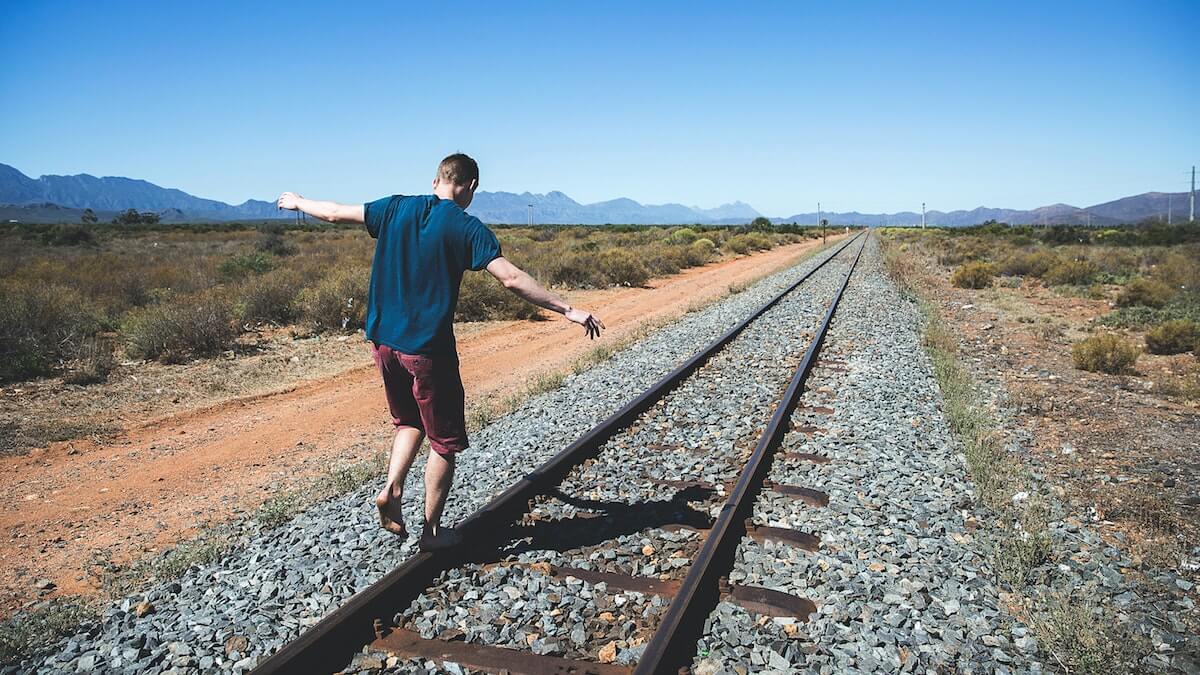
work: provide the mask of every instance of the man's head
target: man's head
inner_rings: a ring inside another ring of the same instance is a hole
[[[471,203],[474,193],[478,186],[479,173],[478,166],[475,160],[465,154],[456,153],[447,157],[440,162],[433,184],[434,194],[443,199],[451,199],[462,208],[467,208]]]

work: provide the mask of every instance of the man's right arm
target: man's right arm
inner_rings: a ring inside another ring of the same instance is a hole
[[[320,201],[308,199],[291,192],[284,192],[278,199],[277,204],[279,208],[301,212],[332,223],[350,223],[363,224],[365,220],[365,210],[363,204],[347,205],[329,201]]]

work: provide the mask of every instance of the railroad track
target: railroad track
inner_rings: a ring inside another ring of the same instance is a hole
[[[347,668],[369,670],[406,659],[449,663],[492,672],[616,674],[672,672],[691,664],[706,618],[721,599],[757,614],[803,620],[816,608],[810,600],[764,588],[731,584],[725,579],[743,537],[812,549],[819,541],[812,534],[790,529],[754,526],[748,523],[757,494],[764,488],[820,506],[823,494],[806,486],[763,484],[769,469],[868,236],[864,233],[846,241],[804,276],[650,388],[457,525],[465,543],[456,549],[418,554],[355,596],[255,668],[254,673],[334,672]],[[781,302],[817,302],[795,291],[806,284],[825,288],[827,302],[815,303],[810,326],[783,324],[771,313]],[[747,362],[728,348],[749,329],[775,345],[775,352]],[[732,419],[709,420],[706,403],[724,397]],[[727,390],[730,371],[754,368],[747,384]],[[793,345],[807,337],[808,347],[799,357]]]

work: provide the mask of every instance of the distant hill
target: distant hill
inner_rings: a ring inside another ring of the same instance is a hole
[[[0,164],[0,213],[4,221],[41,222],[77,222],[83,208],[92,208],[102,220],[110,220],[113,213],[131,208],[159,213],[164,222],[256,220],[294,217],[291,213],[278,211],[272,201],[248,200],[238,205],[193,196],[178,189],[160,187],[146,181],[120,177],[97,177],[86,174],[70,176],[47,175],[34,179],[5,164]],[[674,203],[650,205],[623,198],[583,205],[558,190],[542,194],[479,191],[468,211],[486,222],[496,224],[523,224],[531,217],[536,224],[744,224],[762,214],[749,205],[739,201],[709,209]],[[1017,224],[1119,224],[1157,217],[1166,218],[1169,201],[1177,223],[1187,217],[1187,193],[1170,194],[1151,192],[1083,208],[1061,203],[1030,210],[979,207],[971,210],[929,211],[926,218],[929,225],[962,226],[993,220]],[[901,225],[921,223],[920,213],[867,214],[856,212],[828,212],[821,215],[835,225]],[[771,219],[775,222],[817,223],[817,214],[812,212]]]
[[[290,218],[293,214],[279,212],[272,201],[250,200],[237,205],[196,197],[177,189],[161,187],[146,181],[120,177],[97,177],[86,174],[70,176],[46,175],[34,180],[9,165],[0,164],[0,203],[18,207],[50,204],[72,209],[91,208],[96,211],[117,212],[131,208],[159,213],[165,222],[250,220]],[[533,219],[538,223],[602,224],[607,223],[652,224],[701,223],[744,223],[762,214],[740,201],[708,209],[677,204],[643,205],[628,198],[590,204],[580,204],[561,192],[540,194],[479,191],[475,196],[470,212],[488,223],[526,223],[529,217],[529,204],[533,204]],[[41,207],[27,213],[26,222],[44,222],[53,212]],[[10,212],[6,219],[22,219]]]
[[[677,204],[644,205],[630,199],[622,198],[590,204],[580,204],[563,193],[555,191],[544,194],[493,192],[480,191],[476,194],[468,211],[485,222],[516,224],[529,222],[531,204],[534,223],[575,224],[600,224],[611,223],[630,224],[745,223],[762,214],[743,202],[729,203],[709,210]]]
[[[926,213],[926,224],[945,226],[970,226],[991,220],[1013,224],[1052,225],[1112,225],[1137,222],[1150,218],[1161,218],[1166,222],[1168,211],[1168,193],[1150,192],[1084,208],[1059,203],[1030,210],[1021,210],[980,207],[970,210],[958,210],[947,212],[932,210]],[[820,215],[834,225],[920,225],[921,213],[909,211],[889,214],[867,214],[856,212],[824,212]],[[1172,193],[1169,199],[1173,214],[1173,221],[1177,223],[1186,221],[1187,215],[1188,193]],[[810,224],[817,222],[817,213],[809,212],[771,220],[778,222]]]
[[[173,209],[185,219],[224,220],[275,218],[282,216],[271,201],[250,200],[235,206],[218,201],[196,197],[177,189],[161,187],[146,181],[120,177],[97,177],[86,174],[69,176],[45,175],[37,179],[30,178],[11,166],[0,164],[0,204],[20,205],[50,203],[65,207],[78,209],[91,208],[96,211],[122,211],[130,208],[172,215]]]

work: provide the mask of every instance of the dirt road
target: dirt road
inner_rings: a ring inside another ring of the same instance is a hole
[[[58,443],[27,455],[0,458],[6,480],[0,491],[0,530],[7,535],[0,544],[0,613],[7,615],[29,601],[50,594],[94,594],[100,589],[85,570],[94,553],[105,550],[114,561],[128,561],[159,550],[195,533],[200,527],[251,512],[272,495],[306,477],[317,474],[332,461],[363,459],[368,452],[388,446],[390,426],[379,381],[365,344],[346,346],[362,351],[361,366],[324,380],[279,393],[245,397],[149,423],[136,422],[110,442],[77,441]],[[469,403],[507,395],[521,387],[529,376],[564,369],[596,345],[583,338],[581,328],[556,317],[553,321],[477,323],[459,328],[459,350]],[[820,244],[808,242],[684,271],[672,277],[651,281],[647,288],[626,288],[570,293],[569,301],[599,313],[610,328],[601,341],[617,342],[648,322],[660,322],[683,313],[689,306],[723,296],[731,284],[746,283],[790,264]],[[54,587],[38,589],[39,580],[48,580]]]

